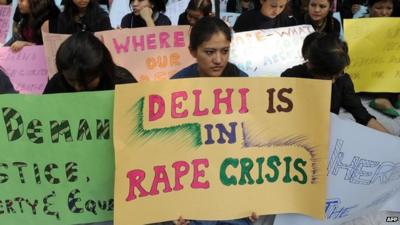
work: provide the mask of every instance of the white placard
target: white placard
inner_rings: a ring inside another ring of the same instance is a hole
[[[292,224],[301,225],[327,225],[340,224],[381,210],[400,211],[400,138],[380,132],[371,129],[348,120],[342,120],[332,113],[331,122],[330,150],[328,168],[328,188],[326,208],[326,219],[323,221],[315,220],[309,217],[294,214],[278,215],[275,220],[274,225],[288,225]]]
[[[303,58],[301,54],[301,48],[305,37],[314,31],[311,25],[301,25],[299,26],[287,27],[274,29],[260,30],[245,32],[235,33],[231,44],[230,57],[229,61],[237,65],[241,69],[251,76],[280,76],[281,73],[287,69],[299,64],[303,63]]]

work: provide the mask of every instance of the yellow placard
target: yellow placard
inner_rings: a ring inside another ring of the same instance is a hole
[[[353,80],[356,92],[400,92],[400,18],[364,18],[362,19],[345,19],[344,24],[345,38],[348,43],[351,63],[347,70]]]
[[[187,219],[220,220],[247,217],[254,211],[259,215],[281,213],[299,213],[322,219],[324,215],[326,191],[326,177],[329,125],[331,82],[327,81],[289,78],[199,78],[124,85],[117,86],[115,94],[114,117],[114,143],[116,158],[115,187],[115,224],[121,225],[144,224],[177,219],[181,216]]]

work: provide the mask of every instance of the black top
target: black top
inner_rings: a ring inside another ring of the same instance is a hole
[[[178,20],[178,25],[190,25],[188,20],[187,19],[187,13],[186,11],[182,13],[181,13]]]
[[[94,12],[92,12],[91,16],[85,15],[81,17],[78,22],[69,20],[70,19],[65,12],[61,13],[58,18],[57,31],[56,33],[65,34],[71,34],[76,33],[82,31],[86,31],[95,32],[108,30],[112,30],[110,19],[107,13],[102,8],[98,7]]]
[[[8,77],[0,68],[0,94],[11,93],[17,93],[17,92],[14,88]]]
[[[227,4],[227,8],[226,10],[227,12],[236,13],[242,13],[252,9],[257,8],[258,4],[257,6],[256,4],[253,0],[249,0],[249,8],[245,8],[241,7],[240,0],[228,0]],[[256,0],[256,2],[260,2],[257,0]]]
[[[142,17],[134,15],[134,13],[129,13],[122,18],[121,23],[121,28],[132,28],[145,27],[147,26],[146,23]],[[163,14],[158,12],[156,16],[157,18],[154,22],[156,26],[169,25],[171,25],[171,22],[169,18]]]
[[[198,70],[198,65],[199,64],[195,63],[177,72],[173,77],[172,75],[171,79],[192,78],[200,77],[200,74]],[[220,77],[248,77],[248,76],[244,71],[240,70],[237,66],[233,64],[228,62]]]
[[[17,6],[14,13],[13,20],[17,28],[17,32],[13,34],[13,38],[11,42],[7,43],[7,45],[11,45],[15,41],[26,41],[34,43],[38,45],[42,45],[43,43],[41,31],[41,27],[45,21],[49,20],[49,33],[53,33],[57,31],[57,18],[60,13],[59,9],[55,6],[47,11],[43,12],[40,16],[34,18],[34,22],[32,24],[28,24],[28,16],[21,14],[18,6]]]
[[[115,76],[111,77],[112,76],[103,76],[101,79],[99,84],[96,89],[89,91],[91,91],[114,90],[116,84],[136,83],[136,80],[129,71],[122,67],[116,66],[115,69]],[[44,90],[44,94],[58,93],[62,93],[77,92],[72,86],[70,86],[64,77],[61,73],[56,73],[50,80],[47,84]]]
[[[298,18],[299,24],[309,24],[313,26],[314,30],[320,32],[328,34],[331,34],[336,36],[339,37],[341,29],[341,28],[340,24],[338,20],[332,16],[332,13],[329,13],[327,17],[325,26],[320,30],[318,30],[317,24],[313,22],[311,18],[308,14],[305,14],[302,18]]]
[[[351,113],[357,122],[361,124],[366,125],[373,116],[368,113],[368,112],[362,104],[359,96],[355,92],[353,82],[348,74],[345,74],[337,79],[332,85],[331,106],[331,112],[339,115],[340,107],[342,107]],[[281,77],[289,77],[306,78],[313,79],[308,70],[306,64],[301,64],[288,69],[281,74]]]
[[[293,17],[288,15],[283,12],[276,17],[272,19],[268,17],[263,15],[258,9],[256,9],[245,12],[238,17],[235,24],[233,28],[235,32],[252,31],[252,30],[265,29],[277,28],[297,25],[296,19]]]

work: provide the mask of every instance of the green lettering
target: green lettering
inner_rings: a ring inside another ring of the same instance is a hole
[[[241,185],[248,184],[254,184],[254,181],[250,174],[250,172],[254,165],[251,159],[249,158],[243,158],[240,160],[241,168],[241,177],[239,181],[240,186]],[[246,176],[248,181],[246,183]]]
[[[303,177],[302,180],[299,180],[299,178],[296,174],[293,178],[294,181],[299,183],[302,184],[306,184],[307,182],[307,175],[303,168],[300,167],[299,164],[303,167],[306,166],[307,162],[299,158],[294,161],[294,169],[301,173],[302,177]]]
[[[278,166],[282,165],[281,164],[280,160],[278,156],[272,156],[268,158],[267,163],[268,167],[272,169],[274,174],[272,177],[270,174],[266,174],[266,176],[265,176],[268,182],[276,182],[279,176],[279,171]]]
[[[227,158],[222,162],[220,170],[220,179],[223,184],[227,186],[233,185],[237,185],[237,180],[235,176],[233,175],[229,177],[227,176],[226,171],[226,170],[228,166],[232,166],[233,168],[237,168],[240,160],[232,158]]]

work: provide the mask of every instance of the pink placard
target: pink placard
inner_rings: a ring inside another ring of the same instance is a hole
[[[5,43],[6,39],[9,29],[9,24],[11,16],[11,5],[0,5],[0,43]]]
[[[30,94],[28,93],[37,94],[42,94],[43,91],[48,81],[48,73],[44,51],[43,46],[25,46],[22,50],[16,53],[12,52],[9,47],[4,47],[0,48],[0,65],[4,68],[6,73],[9,77],[15,89],[21,93]]]
[[[104,43],[110,51],[115,63],[129,70],[138,81],[159,80],[169,79],[173,75],[180,70],[190,65],[195,61],[188,50],[189,40],[189,26],[159,26],[153,27],[117,30],[101,32]]]

